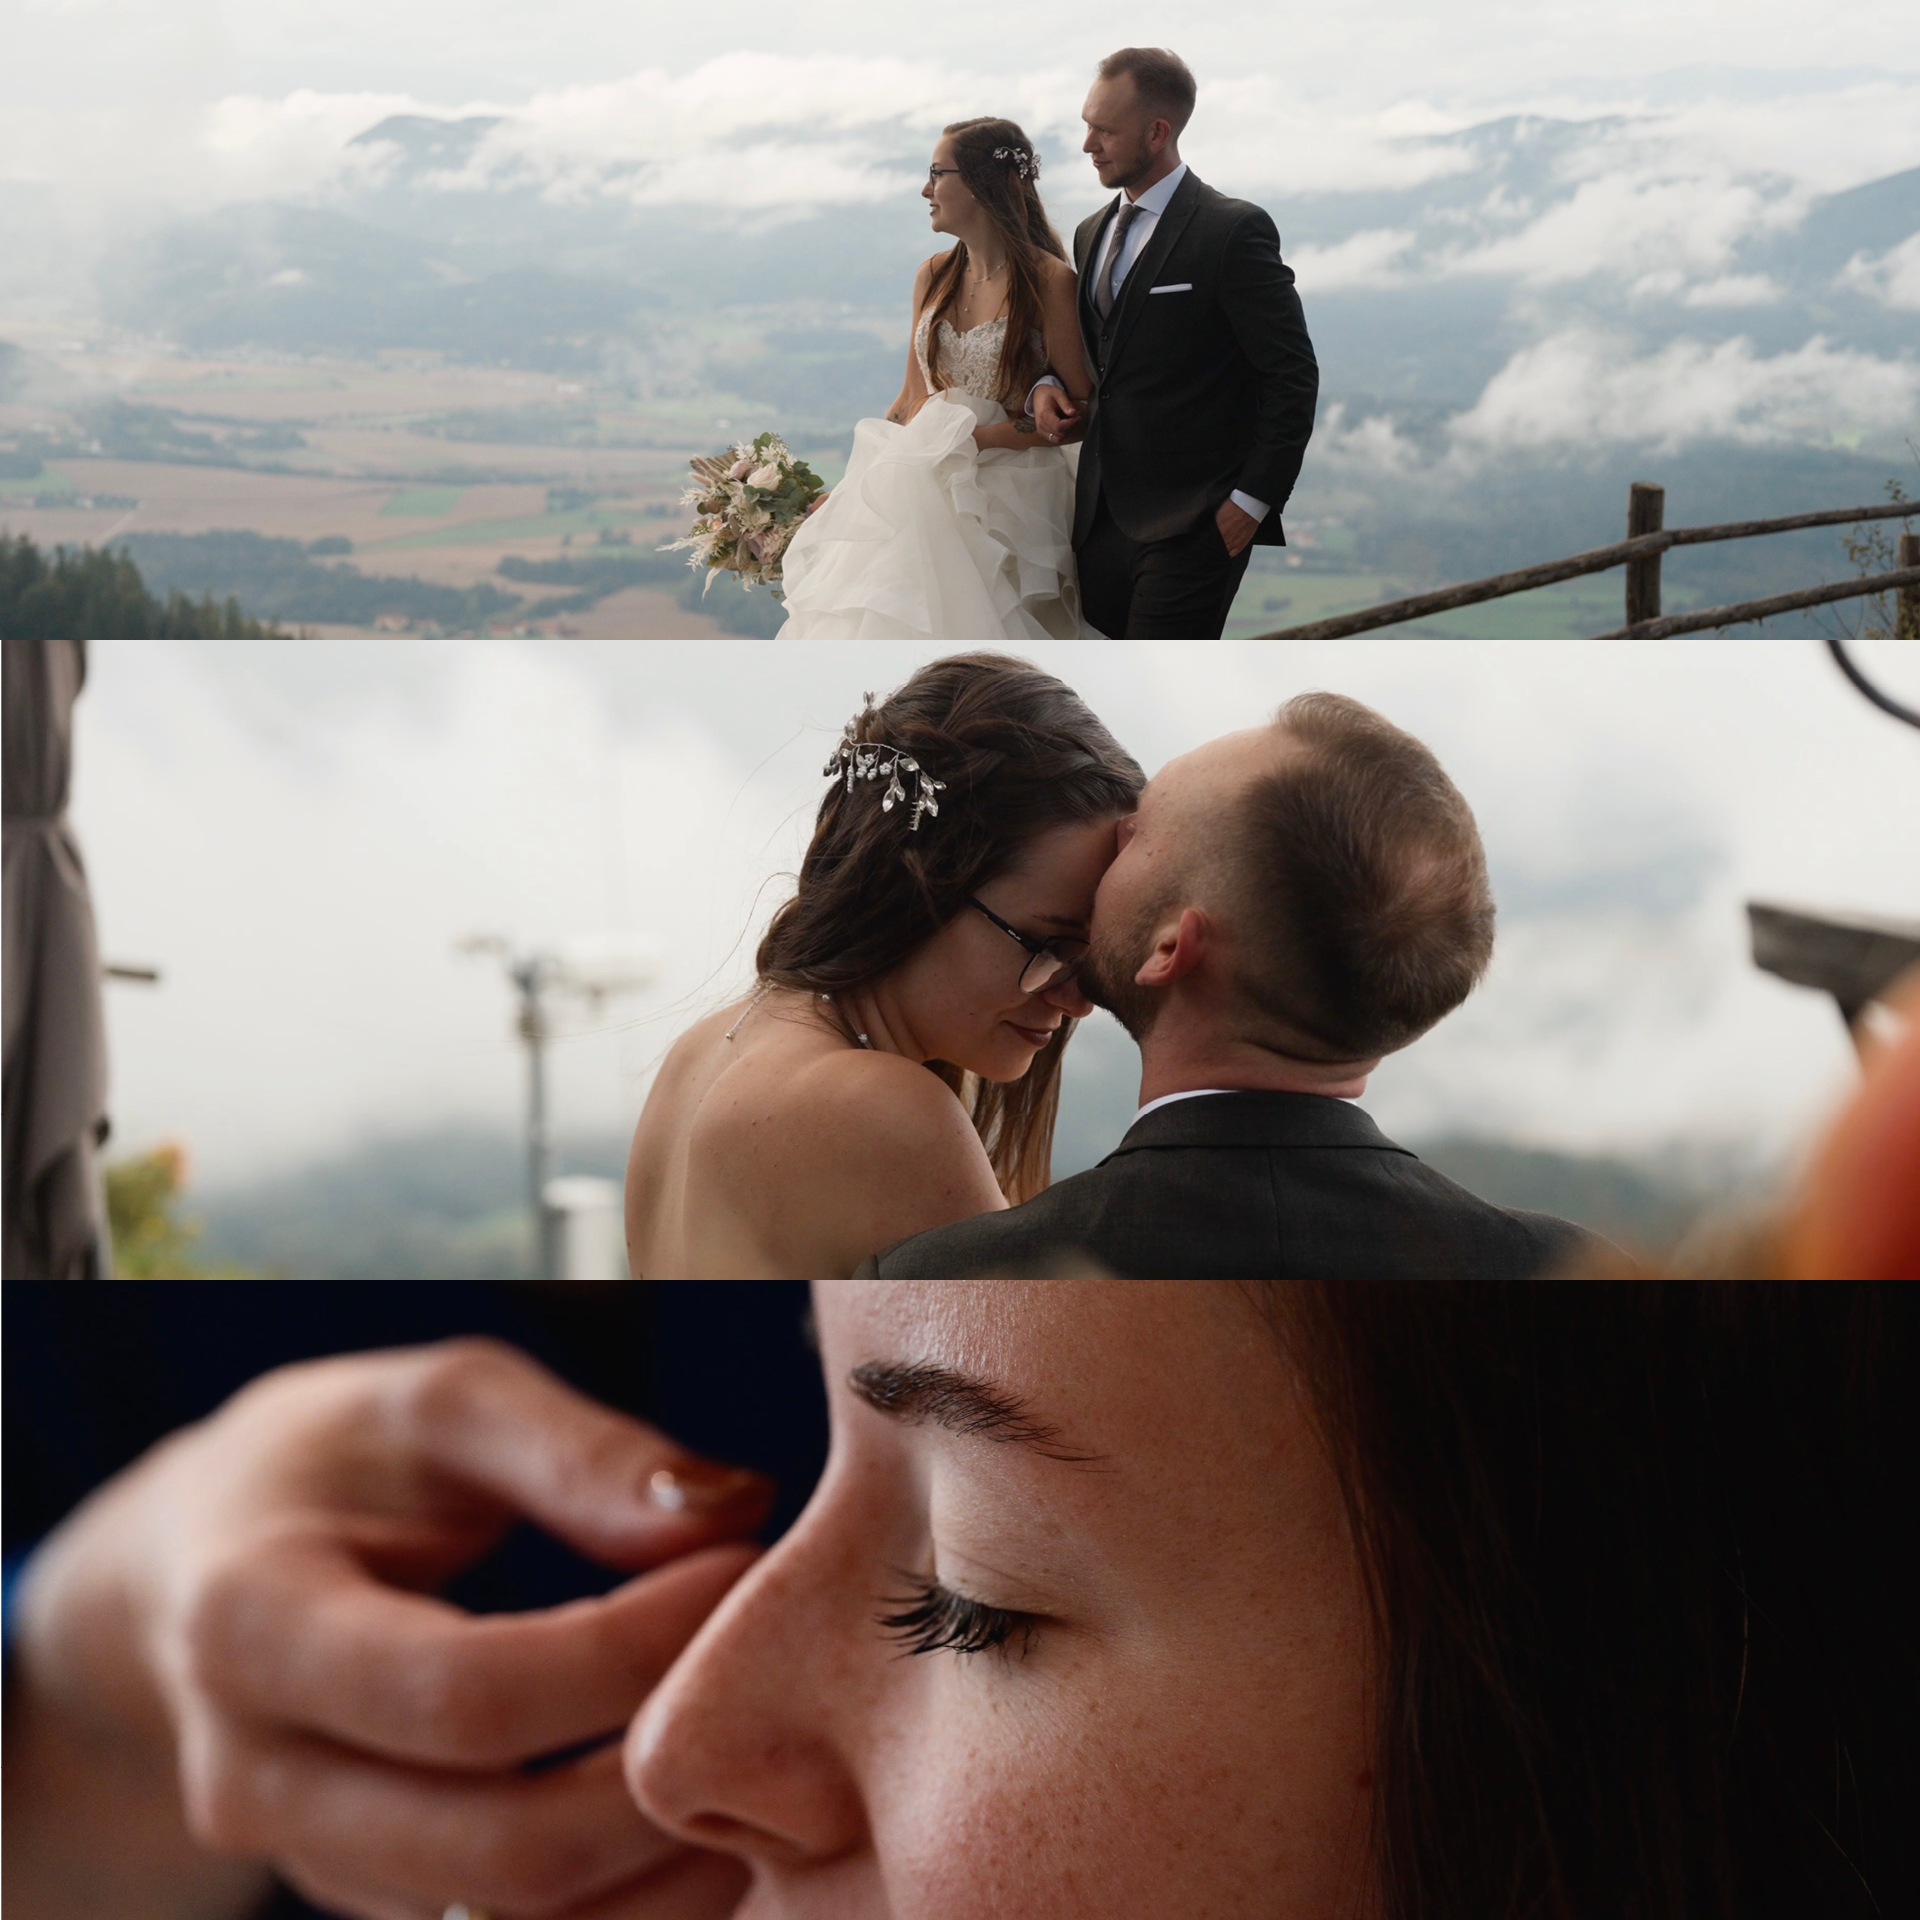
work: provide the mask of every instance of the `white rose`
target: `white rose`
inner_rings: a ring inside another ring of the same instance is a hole
[[[769,463],[753,471],[747,478],[747,484],[752,487],[770,490],[777,489],[782,478],[778,464]]]

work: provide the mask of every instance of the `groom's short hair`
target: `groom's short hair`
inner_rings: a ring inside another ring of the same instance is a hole
[[[1484,973],[1492,953],[1494,910],[1481,840],[1468,804],[1425,745],[1356,700],[1315,691],[1289,701],[1274,718],[1291,747],[1276,770],[1258,776],[1229,813],[1216,871],[1224,879],[1240,989],[1255,1009],[1341,1060],[1375,1059],[1411,1042],[1463,1001]]]
[[[1164,117],[1171,123],[1176,139],[1189,122],[1197,100],[1197,85],[1190,69],[1178,55],[1164,48],[1125,47],[1102,59],[1096,73],[1100,79],[1111,80],[1127,74],[1133,78],[1140,101],[1151,117]]]

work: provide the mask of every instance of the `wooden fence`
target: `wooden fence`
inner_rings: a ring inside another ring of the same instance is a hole
[[[1619,566],[1625,567],[1625,623],[1599,638],[1658,638],[1749,623],[1797,609],[1883,593],[1896,594],[1896,636],[1920,639],[1920,535],[1899,535],[1893,571],[1679,615],[1661,616],[1661,558],[1669,548],[1912,515],[1920,511],[1920,502],[1906,501],[1693,528],[1664,529],[1664,488],[1636,482],[1630,487],[1627,538],[1610,546],[1255,637],[1263,639],[1340,638],[1511,595]]]

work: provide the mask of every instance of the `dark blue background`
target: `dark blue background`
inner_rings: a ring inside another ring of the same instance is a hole
[[[657,1423],[695,1450],[773,1474],[781,1492],[762,1539],[776,1539],[806,1502],[826,1456],[825,1402],[807,1320],[807,1288],[800,1282],[468,1283],[448,1282],[6,1282],[4,1289],[4,1539],[10,1566],[94,1488],[167,1433],[208,1413],[257,1374],[294,1360],[482,1333],[511,1342],[593,1397]],[[480,1611],[543,1606],[605,1589],[624,1576],[599,1568],[528,1527],[451,1587],[448,1596]],[[311,1912],[289,1893],[271,1910],[275,1920]]]

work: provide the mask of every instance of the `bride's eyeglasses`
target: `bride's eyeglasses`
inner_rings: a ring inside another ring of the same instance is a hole
[[[1068,938],[1033,939],[1012,926],[971,895],[968,902],[997,928],[1021,946],[1029,956],[1019,978],[1019,990],[1025,993],[1038,993],[1057,985],[1081,965],[1089,949],[1089,942]]]
[[[937,183],[940,176],[948,174],[958,174],[961,170],[956,167],[942,167],[935,165],[928,168],[928,185],[937,189]]]

